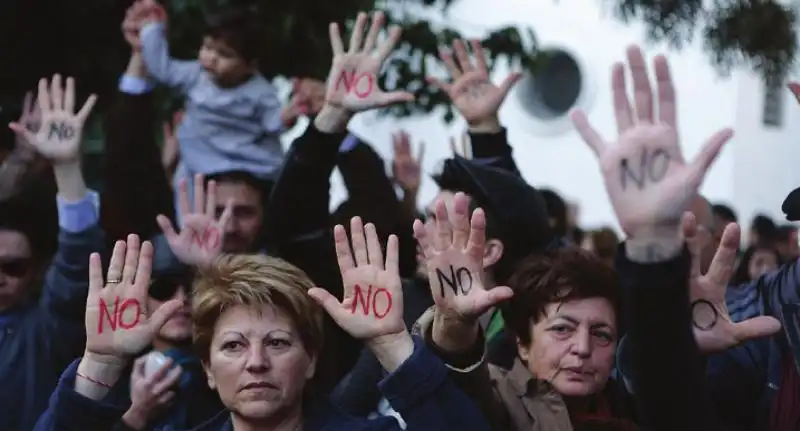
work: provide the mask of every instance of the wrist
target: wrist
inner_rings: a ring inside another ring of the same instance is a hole
[[[469,351],[478,339],[480,330],[477,320],[473,319],[468,319],[445,315],[437,310],[434,314],[431,337],[434,344],[444,351],[453,353]]]
[[[96,400],[102,399],[119,379],[127,365],[127,361],[123,359],[111,356],[94,354],[86,351],[77,368],[75,384],[75,391],[88,398]]]
[[[130,408],[126,411],[122,417],[123,422],[130,428],[137,430],[140,430],[146,428],[148,414],[134,404],[132,404]]]
[[[402,332],[384,335],[366,341],[367,345],[386,371],[390,373],[399,368],[412,354],[414,350],[414,343],[412,337],[405,328]]]
[[[53,169],[59,196],[67,202],[77,202],[85,198],[87,190],[82,173],[80,160],[68,160],[53,162]]]
[[[499,118],[495,115],[489,117],[481,119],[477,121],[472,122],[468,122],[468,131],[471,133],[497,133],[502,130],[502,126],[500,125]]]
[[[327,133],[340,133],[346,131],[347,125],[352,117],[353,114],[344,109],[327,104],[323,106],[318,115],[314,118],[314,125],[320,132]]]
[[[132,54],[125,72],[126,75],[133,76],[140,78],[147,78],[147,70],[143,59],[141,54],[141,50],[134,47]]]
[[[668,261],[680,254],[683,248],[683,240],[680,234],[680,224],[666,224],[658,226],[647,226],[632,232],[625,242],[625,249],[626,255],[631,261],[639,263],[655,263]]]

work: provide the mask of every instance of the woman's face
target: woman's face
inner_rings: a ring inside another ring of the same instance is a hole
[[[265,420],[291,414],[299,407],[306,381],[314,376],[316,360],[307,353],[293,324],[285,315],[272,306],[265,306],[259,309],[237,306],[227,310],[219,317],[214,330],[208,363],[204,364],[210,387],[216,390],[227,409],[246,420]]]
[[[601,298],[589,298],[549,304],[545,310],[546,314],[532,325],[530,346],[519,346],[520,357],[527,362],[529,371],[538,379],[550,382],[558,393],[567,396],[583,396],[602,391],[610,375],[614,361],[617,337],[616,318],[614,309],[608,300]]]
[[[748,266],[748,272],[751,280],[755,280],[763,275],[772,271],[778,268],[778,263],[776,253],[772,251],[763,249],[760,249],[755,251],[750,260]]]

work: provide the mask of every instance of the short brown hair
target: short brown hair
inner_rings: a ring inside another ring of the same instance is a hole
[[[615,232],[610,228],[604,227],[591,231],[589,235],[591,239],[594,251],[594,253],[602,259],[609,260],[613,260],[619,245],[619,238]]]
[[[194,345],[201,359],[207,362],[210,352],[210,347],[216,323],[222,313],[234,306],[243,306],[259,309],[264,305],[271,305],[284,313],[294,324],[306,351],[310,354],[318,354],[322,348],[323,338],[323,321],[324,311],[306,292],[315,285],[303,271],[281,259],[260,255],[231,255],[221,255],[211,266],[200,274],[194,283],[192,298],[192,314],[194,326]]]
[[[574,246],[554,250],[529,256],[520,263],[509,284],[515,295],[501,307],[502,316],[506,325],[519,339],[522,344],[527,345],[531,342],[531,325],[543,317],[548,304],[586,298],[604,298],[610,301],[620,322],[620,284],[615,270],[593,254]]]

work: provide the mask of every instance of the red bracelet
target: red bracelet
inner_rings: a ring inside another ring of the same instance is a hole
[[[76,372],[77,377],[79,377],[90,382],[95,384],[106,388],[111,389],[112,386],[87,376],[79,372]]]

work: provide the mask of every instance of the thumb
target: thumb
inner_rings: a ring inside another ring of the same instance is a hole
[[[759,316],[734,324],[736,338],[741,342],[770,336],[780,331],[781,327],[781,323],[776,318],[769,316]]]
[[[179,236],[176,232],[172,223],[169,218],[162,214],[159,214],[156,220],[164,235],[168,242],[168,243],[172,243]]]
[[[184,305],[182,300],[175,299],[167,302],[158,307],[150,316],[148,324],[153,333],[156,333],[176,311]]]
[[[510,91],[522,77],[522,73],[517,72],[509,74],[503,82],[500,87],[501,92],[503,95],[503,99],[507,96]]]
[[[406,92],[399,91],[397,92],[393,92],[385,93],[379,96],[377,103],[381,106],[387,106],[399,103],[411,102],[415,100],[414,95],[410,93]]]
[[[476,298],[475,307],[482,312],[491,308],[504,301],[513,297],[513,292],[511,288],[506,286],[498,286],[487,291],[486,294]]]
[[[733,129],[727,128],[716,132],[706,143],[702,148],[700,152],[691,163],[690,172],[692,183],[696,188],[700,185],[708,170],[722,150],[722,147],[730,140],[733,135]]]
[[[341,304],[338,299],[325,289],[315,287],[308,290],[308,295],[316,302],[325,309],[325,310],[333,319],[338,321],[342,311]]]
[[[9,123],[9,128],[17,134],[24,138],[25,142],[31,143],[35,142],[35,135],[22,124],[15,122]]]

